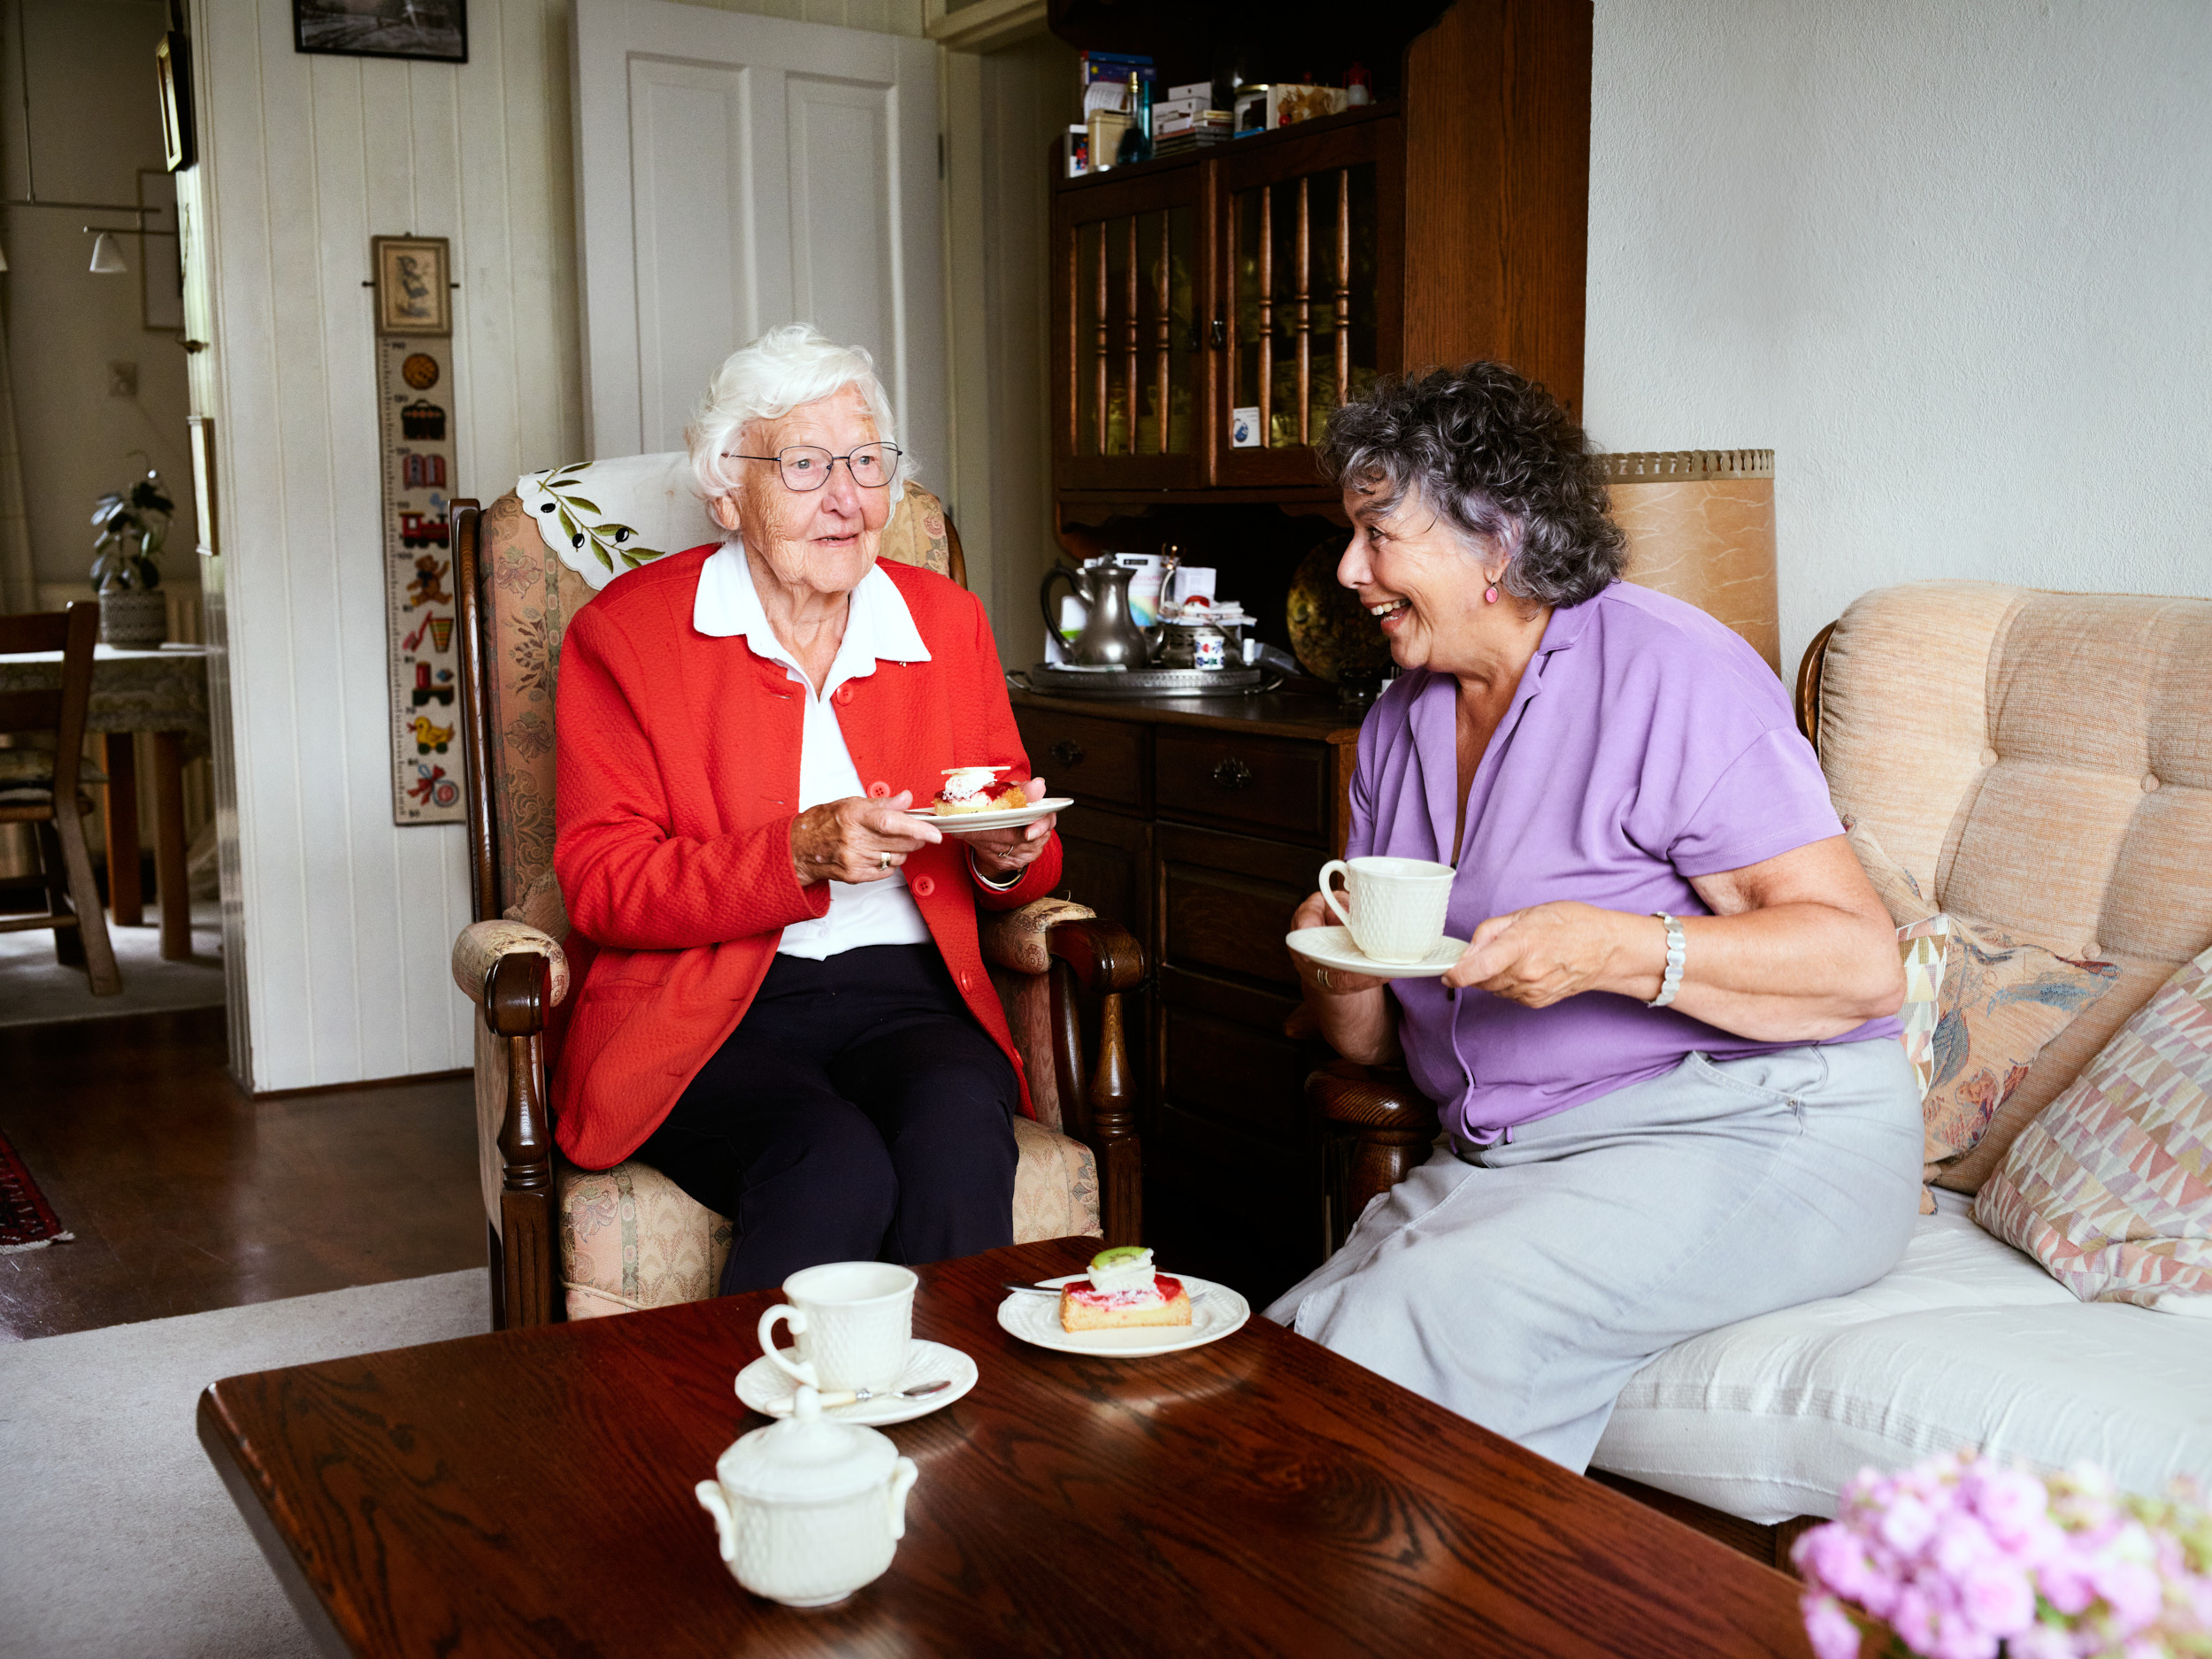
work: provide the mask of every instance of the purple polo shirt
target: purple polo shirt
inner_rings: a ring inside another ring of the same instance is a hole
[[[1484,918],[1550,901],[1572,900],[1634,914],[1709,915],[1688,879],[1740,868],[1842,833],[1816,756],[1800,733],[1778,677],[1740,637],[1688,603],[1619,581],[1586,603],[1555,612],[1471,784],[1462,856],[1450,856],[1456,782],[1455,680],[1422,670],[1403,674],[1379,701],[1361,728],[1347,856],[1383,853],[1455,864],[1446,932],[1464,940]],[[1435,979],[1400,979],[1391,986],[1402,1008],[1401,1035],[1412,1076],[1463,1141],[1494,1144],[1511,1129],[1673,1069],[1690,1050],[1731,1058],[1801,1045],[1747,1041],[1672,1010],[1652,1010],[1633,998],[1593,991],[1536,1010],[1473,988],[1454,993]],[[1853,1041],[1899,1033],[1899,1021],[1883,1018],[1831,1041]]]

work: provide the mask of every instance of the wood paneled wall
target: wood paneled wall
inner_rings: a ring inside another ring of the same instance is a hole
[[[466,66],[296,54],[288,0],[248,0],[196,9],[209,349],[196,380],[196,410],[214,419],[236,808],[235,904],[249,1000],[251,1084],[265,1090],[443,1071],[470,1063],[467,1005],[449,981],[446,953],[469,916],[461,828],[393,826],[371,308],[369,237],[409,233],[452,238],[457,279],[454,400],[461,491],[497,495],[526,466],[557,464],[578,447],[580,425],[568,104],[566,7],[557,0],[474,0]]]
[[[582,428],[571,118],[568,0],[471,0],[469,63],[462,66],[296,54],[288,0],[228,0],[195,8],[206,351],[194,357],[194,411],[214,419],[220,548],[211,575],[210,630],[226,643],[236,810],[225,822],[227,948],[242,963],[250,1047],[234,1011],[234,1064],[257,1090],[311,1087],[465,1067],[471,1061],[470,1008],[449,980],[447,951],[469,915],[460,827],[394,827],[391,819],[371,310],[369,237],[386,233],[450,237],[456,291],[457,494],[497,496],[523,472],[580,457]],[[910,35],[921,34],[921,0],[750,0],[725,8]]]

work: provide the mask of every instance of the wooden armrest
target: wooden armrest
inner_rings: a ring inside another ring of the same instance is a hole
[[[1333,1135],[1329,1164],[1330,1240],[1332,1249],[1339,1247],[1368,1205],[1427,1159],[1439,1126],[1436,1109],[1400,1067],[1366,1067],[1339,1058],[1308,1075],[1306,1098],[1328,1124],[1344,1126]]]
[[[451,973],[457,987],[473,1001],[488,1008],[488,985],[493,972],[504,962],[518,956],[535,957],[547,964],[543,1006],[549,1009],[565,1000],[570,986],[570,971],[562,945],[549,933],[524,923],[502,919],[473,923],[457,936],[450,956]]]
[[[1142,949],[1126,930],[1110,920],[1095,917],[1053,922],[1044,938],[1051,957],[1068,964],[1084,992],[1102,995],[1134,989],[1145,978]]]
[[[1340,1059],[1330,1062],[1308,1076],[1306,1096],[1327,1121],[1359,1127],[1423,1133],[1432,1137],[1440,1124],[1435,1107],[1415,1086],[1409,1073],[1401,1067],[1371,1067]]]
[[[557,959],[539,950],[518,949],[494,959],[485,977],[483,1001],[485,1024],[507,1052],[506,1099],[498,1144],[503,1165],[499,1262],[502,1281],[495,1303],[503,1325],[534,1325],[557,1317],[552,1292],[555,1282],[554,1164],[550,1116],[545,1094],[542,1037],[548,1012],[556,1001],[553,980]]]

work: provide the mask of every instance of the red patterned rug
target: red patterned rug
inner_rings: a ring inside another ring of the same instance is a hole
[[[12,1144],[0,1134],[0,1255],[43,1248],[51,1243],[71,1240],[74,1236],[64,1229]]]

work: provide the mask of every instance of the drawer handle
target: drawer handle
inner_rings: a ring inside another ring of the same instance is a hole
[[[1079,743],[1071,739],[1063,739],[1052,744],[1048,751],[1049,757],[1056,764],[1064,767],[1079,764],[1085,757],[1086,751]]]
[[[1217,787],[1225,791],[1237,791],[1248,787],[1256,777],[1251,768],[1240,759],[1230,757],[1220,762],[1210,772],[1211,780]]]

